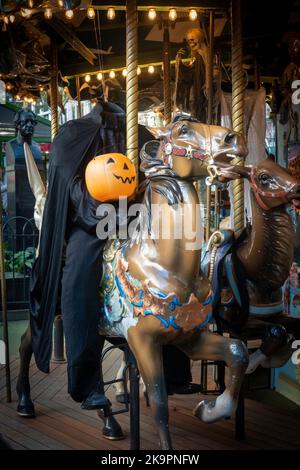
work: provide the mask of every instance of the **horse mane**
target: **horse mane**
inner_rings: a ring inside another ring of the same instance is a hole
[[[179,202],[183,202],[183,197],[181,189],[176,179],[176,175],[169,165],[158,158],[158,153],[161,142],[153,140],[145,143],[140,153],[140,158],[141,162],[140,169],[144,174],[145,178],[139,186],[139,195],[144,194],[142,208],[138,217],[137,222],[136,229],[139,235],[144,234],[146,230],[149,235],[151,232],[151,223],[152,219],[151,210],[152,191],[162,195],[167,201],[169,205],[174,205]]]

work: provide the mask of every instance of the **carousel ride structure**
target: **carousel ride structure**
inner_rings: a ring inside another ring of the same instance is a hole
[[[161,140],[145,144],[141,154],[141,169],[145,174],[143,206],[145,210],[140,213],[135,237],[123,243],[109,240],[105,252],[102,284],[103,312],[99,312],[100,334],[103,339],[116,336],[125,338],[135,356],[146,387],[160,439],[162,449],[172,449],[168,423],[168,403],[163,371],[161,349],[162,344],[175,344],[192,359],[225,360],[228,370],[227,388],[215,401],[198,403],[194,413],[205,422],[210,423],[232,416],[236,408],[241,385],[248,366],[248,352],[242,340],[222,336],[209,331],[208,326],[213,319],[214,295],[209,278],[199,268],[201,247],[193,250],[187,249],[192,240],[175,238],[175,228],[179,212],[189,219],[195,220],[196,208],[200,201],[192,181],[211,175],[211,167],[218,168],[218,176],[223,179],[249,178],[249,173],[256,182],[256,171],[231,165],[235,156],[245,157],[247,152],[242,135],[221,127],[205,125],[192,119],[176,121],[163,129],[155,129],[155,136]],[[34,414],[34,406],[31,399],[28,372],[32,352],[30,330],[24,335],[20,349],[21,363],[18,383],[19,407],[25,416]],[[170,232],[172,238],[151,240],[151,209],[154,204],[162,204],[164,208],[161,217],[171,221]],[[277,200],[281,198],[282,204],[299,199],[299,184],[289,177],[288,194],[278,194]],[[274,176],[279,166],[267,169]],[[272,208],[276,207],[276,197],[270,196],[273,200]],[[188,206],[188,211],[181,211],[184,205]],[[267,196],[260,195],[265,204]],[[280,173],[282,179],[287,176]]]

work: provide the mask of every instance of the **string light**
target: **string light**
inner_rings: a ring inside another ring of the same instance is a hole
[[[69,9],[65,11],[65,17],[69,20],[71,20],[74,16],[74,11],[71,9]]]
[[[44,12],[44,17],[49,20],[52,18],[53,14],[51,8],[46,8]]]
[[[155,71],[155,69],[153,65],[150,65],[148,68],[148,73],[153,74]]]
[[[111,8],[108,8],[107,13],[107,18],[110,20],[114,20],[116,15],[115,10],[113,7],[109,7]]]
[[[141,69],[138,65],[137,70],[137,75],[140,75],[141,73]]]
[[[5,24],[9,24],[9,18],[6,16],[4,16],[3,20]]]
[[[109,77],[112,79],[114,79],[116,75],[114,70],[111,70],[109,73]]]
[[[97,78],[100,82],[103,78],[103,75],[100,71],[97,75]]]
[[[189,12],[189,18],[192,22],[193,21],[197,20],[198,14],[196,9],[190,9]]]
[[[15,98],[16,100],[20,100],[20,96],[18,95],[16,95]]]
[[[85,82],[89,83],[91,80],[91,76],[92,75],[88,74],[86,75],[85,76]]]
[[[148,17],[150,20],[154,20],[156,18],[157,14],[155,9],[154,8],[150,8],[148,12]]]
[[[62,6],[63,8],[64,4],[63,0],[58,0],[58,4],[61,8]]]
[[[41,92],[44,91],[44,87],[42,86],[40,86],[39,89]]]
[[[175,8],[171,8],[169,11],[169,18],[171,21],[175,21],[177,18],[177,12]]]
[[[122,73],[123,77],[126,77],[127,75],[127,69],[123,69]]]
[[[9,82],[6,86],[7,91],[8,90],[11,90],[12,88],[12,86]]]
[[[15,19],[15,16],[14,15],[10,15],[9,18],[10,22],[13,23],[14,23]]]
[[[34,4],[34,0],[28,0],[28,4],[30,8],[33,8]]]
[[[95,18],[95,11],[93,7],[88,7],[87,12],[87,17],[92,20]]]

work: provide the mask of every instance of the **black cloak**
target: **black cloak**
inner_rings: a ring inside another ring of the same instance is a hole
[[[32,346],[38,368],[45,373],[49,372],[49,365],[52,349],[52,330],[54,317],[58,309],[58,301],[62,270],[64,243],[70,215],[70,187],[76,174],[96,155],[111,152],[125,152],[125,115],[123,110],[115,104],[109,103],[98,103],[89,114],[84,117],[68,122],[61,127],[53,142],[50,158],[47,195],[43,218],[40,241],[39,255],[34,264],[31,276],[30,287],[30,321],[32,337]]]

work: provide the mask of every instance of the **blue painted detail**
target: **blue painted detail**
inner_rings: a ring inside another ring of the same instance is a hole
[[[122,305],[122,299],[121,298],[117,299],[119,300],[119,303],[122,308],[123,303]]]
[[[166,296],[168,295],[164,293],[158,289],[153,287],[152,286],[149,290],[159,297],[164,298],[168,297]]]
[[[139,293],[139,298],[142,299],[143,295],[143,290],[141,289]]]
[[[110,275],[109,274],[105,274],[104,277],[106,279],[110,279]]]
[[[131,304],[136,307],[142,307],[143,305],[143,300],[141,300],[138,302],[131,301]]]
[[[213,298],[211,297],[213,296],[211,296],[207,297],[207,299],[203,302],[203,306],[205,306],[211,303],[212,303]]]
[[[175,320],[173,315],[169,318],[169,322],[172,327],[177,330],[181,330],[182,328],[176,324]]]
[[[147,309],[147,310],[144,311],[144,315],[152,315],[156,318],[160,320],[165,328],[168,328],[169,326],[169,325],[168,321],[164,319],[164,318],[159,315],[154,315],[152,311]]]
[[[125,297],[125,294],[122,287],[120,282],[117,276],[115,274],[115,279],[119,292],[121,297]]]
[[[231,256],[230,254],[226,257],[225,262],[225,267],[227,275],[228,280],[231,288],[233,292],[235,298],[240,307],[241,307],[242,304],[241,299],[238,288],[235,281],[232,269],[231,262]]]
[[[280,304],[268,306],[258,306],[250,305],[249,308],[249,313],[252,314],[263,314],[261,315],[268,314],[274,314],[283,311],[284,307],[284,305],[282,301]]]
[[[169,305],[169,309],[170,311],[174,311],[176,308],[176,306],[172,301]]]
[[[201,329],[211,321],[213,317],[212,313],[210,313],[202,323],[195,328],[197,330]]]
[[[175,310],[177,306],[181,306],[182,305],[180,301],[176,296],[170,303],[169,305],[169,309],[172,311],[174,311]]]

